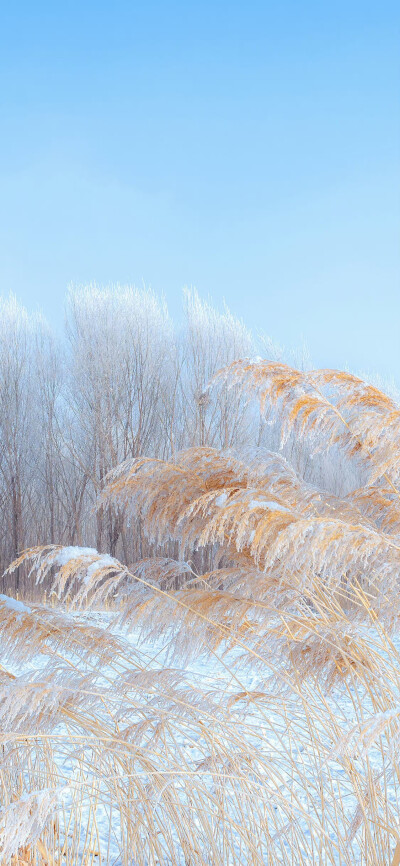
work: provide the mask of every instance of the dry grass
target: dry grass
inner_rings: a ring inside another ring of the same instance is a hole
[[[312,486],[278,453],[254,451],[243,456],[199,447],[176,456],[172,463],[149,459],[126,462],[110,475],[101,502],[140,516],[150,541],[159,546],[160,555],[128,569],[116,560],[89,549],[51,547],[28,550],[10,568],[29,562],[39,584],[52,576],[59,606],[17,604],[3,596],[0,600],[0,628],[3,664],[0,673],[1,758],[0,763],[0,840],[3,864],[25,860],[38,863],[80,863],[165,864],[291,864],[397,864],[400,850],[400,659],[396,637],[399,625],[400,515],[400,412],[391,399],[349,374],[330,371],[299,372],[277,363],[238,361],[215,378],[259,398],[262,413],[281,429],[283,443],[293,436],[316,455],[340,449],[363,482],[340,499],[328,486]],[[78,611],[112,605],[111,628]],[[207,549],[211,569],[196,575],[190,558],[197,549]],[[163,546],[174,539],[178,559],[163,557]]]

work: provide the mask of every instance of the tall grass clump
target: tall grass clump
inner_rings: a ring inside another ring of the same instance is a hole
[[[127,527],[138,517],[157,555],[128,566],[91,548],[48,546],[25,551],[9,570],[30,564],[31,578],[46,585],[51,576],[55,607],[0,596],[2,663],[0,671],[0,848],[3,865],[20,860],[38,863],[215,866],[226,864],[341,864],[399,864],[400,855],[400,659],[398,642],[400,546],[400,410],[394,400],[352,374],[328,370],[301,372],[278,362],[241,360],[220,371],[210,384],[214,400],[220,388],[255,399],[279,446],[275,452],[255,446],[237,452],[201,446],[178,453],[170,460],[140,458],[126,461],[109,474],[97,506],[117,509]],[[194,567],[194,552],[203,550],[208,570],[200,574]]]

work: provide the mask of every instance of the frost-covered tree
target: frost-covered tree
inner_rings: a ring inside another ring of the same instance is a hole
[[[249,440],[251,433],[251,417],[245,403],[240,395],[229,394],[223,388],[216,399],[206,388],[211,378],[217,371],[237,358],[252,356],[255,350],[253,338],[242,321],[234,317],[226,306],[223,313],[218,312],[210,303],[202,300],[196,290],[186,290],[184,295],[185,327],[183,344],[184,362],[181,383],[186,424],[185,433],[187,446],[204,445],[219,447],[238,446]]]
[[[104,478],[113,466],[129,457],[137,457],[150,448],[157,453],[162,448],[165,425],[161,421],[164,412],[165,396],[169,391],[173,362],[173,328],[165,304],[149,290],[118,287],[103,289],[93,286],[82,289],[71,290],[68,297],[67,315],[69,370],[66,398],[69,409],[69,426],[66,440],[72,462],[80,468],[87,496],[92,503],[102,488]],[[101,549],[105,543],[114,553],[122,530],[121,516],[100,512],[97,516],[95,529],[96,545]]]
[[[1,556],[4,566],[10,554],[22,549],[40,535],[39,526],[44,536],[56,535],[54,511],[56,507],[55,462],[53,448],[54,443],[52,431],[55,411],[55,379],[56,375],[54,347],[45,322],[39,315],[32,316],[11,296],[6,300],[0,300],[0,470]],[[50,534],[47,530],[48,516],[52,511]]]

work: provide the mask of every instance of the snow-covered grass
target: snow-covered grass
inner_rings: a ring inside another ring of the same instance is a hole
[[[107,779],[103,762],[77,718],[60,722],[36,733],[50,751],[52,786],[29,796],[40,796],[41,818],[45,817],[43,799],[52,812],[58,799],[56,849],[63,849],[68,863],[101,862],[117,864],[163,862],[170,865],[190,862],[179,810],[186,813],[194,838],[206,845],[197,862],[244,863],[293,862],[293,847],[303,863],[363,863],[357,830],[360,817],[355,776],[359,782],[367,772],[378,778],[383,775],[385,759],[381,748],[370,748],[368,757],[353,755],[350,764],[334,748],[357,724],[357,710],[352,689],[337,688],[323,698],[318,690],[266,691],[265,677],[257,668],[247,667],[238,674],[240,649],[192,658],[185,666],[186,685],[182,701],[195,694],[199,720],[169,709],[168,720],[160,712],[144,721],[143,706],[128,699],[126,707],[121,706],[121,677],[139,679],[148,693],[148,711],[157,691],[157,676],[170,689],[173,682],[182,678],[182,670],[171,665],[169,641],[161,636],[158,642],[145,642],[139,628],[123,629],[117,625],[118,615],[99,611],[76,614],[71,618],[80,629],[103,630],[106,644],[110,630],[120,638],[126,664],[115,656],[96,673],[89,658],[81,666],[96,704],[96,725],[100,725],[99,742],[113,723],[113,735],[128,723],[135,734],[130,745],[141,754],[129,764],[131,777],[127,777],[124,751],[130,740],[121,745],[120,761],[103,761],[111,770]],[[159,835],[158,854],[141,836],[143,849],[130,854],[125,811],[129,794],[135,798],[135,818],[146,823],[146,809],[151,803],[152,819]],[[14,670],[21,685],[38,682],[48,674],[48,653]],[[200,785],[208,827],[214,838],[214,851],[204,835],[204,822],[196,816],[196,785]],[[394,779],[384,791],[390,808],[398,812],[398,787]],[[23,839],[28,827],[16,823],[12,806],[4,819]],[[367,695],[364,704],[366,719],[374,710]],[[149,803],[138,803],[134,781]],[[141,674],[128,662],[141,656]],[[169,773],[164,758],[174,755],[175,760]],[[32,776],[25,770],[23,785],[31,786]],[[22,815],[28,792],[17,802]],[[169,809],[178,809],[175,827]],[[207,694],[207,714],[199,698]],[[249,845],[249,829],[259,844]],[[149,753],[148,765],[141,760],[146,749]],[[204,723],[212,728],[212,735],[203,731]],[[268,834],[262,826],[262,819],[268,819]],[[34,828],[35,810],[28,812]],[[211,700],[215,711],[210,718]],[[156,726],[163,726],[157,737]],[[174,802],[165,803],[172,794]]]
[[[368,821],[397,819],[399,790],[392,742],[375,734],[368,745],[368,719],[377,724],[375,698],[355,682],[335,686],[327,696],[318,682],[298,685],[265,649],[262,658],[248,662],[243,645],[229,648],[225,643],[211,653],[188,652],[185,664],[174,664],[174,644],[168,631],[157,640],[145,640],[140,627],[121,627],[118,613],[88,611],[73,614],[34,606],[30,614],[7,600],[0,609],[14,616],[14,626],[2,631],[4,644],[19,663],[7,671],[17,679],[2,685],[3,766],[16,749],[19,786],[17,805],[3,809],[4,851],[19,838],[22,846],[40,836],[47,856],[69,863],[146,864],[229,863],[354,863],[373,862],[360,832]],[[34,656],[31,646],[17,647],[18,632],[28,621],[47,636]],[[379,632],[371,626],[363,630],[363,640],[375,657]],[[389,667],[400,659],[397,640],[390,653],[382,649],[382,665]],[[376,863],[390,862],[390,847],[381,850],[371,841]],[[382,728],[398,721],[400,693],[391,716],[378,720]],[[45,804],[56,817],[47,833],[39,835],[46,818]],[[27,797],[30,804],[27,824],[23,819]],[[93,643],[88,652],[81,647],[90,638]],[[27,756],[25,738],[28,731],[31,745]],[[62,629],[63,657],[58,648]],[[395,695],[393,680],[390,686],[393,706]],[[367,802],[373,789],[377,801]],[[39,796],[39,818],[34,810]],[[20,823],[14,817],[19,809]]]
[[[303,843],[296,841],[304,863],[327,862],[344,863],[343,839],[347,846],[347,862],[356,864],[363,861],[357,831],[361,816],[352,770],[361,778],[368,772],[379,778],[385,773],[385,760],[382,750],[373,743],[368,750],[368,764],[362,751],[353,754],[351,771],[336,748],[357,726],[358,716],[352,689],[336,688],[321,701],[317,690],[313,696],[318,709],[313,721],[313,738],[304,734],[309,726],[310,694],[306,689],[304,697],[293,692],[284,696],[265,694],[265,681],[258,670],[247,667],[240,675],[243,705],[238,707],[238,675],[235,671],[239,650],[223,653],[189,660],[184,670],[192,687],[208,693],[223,695],[230,708],[231,716],[227,729],[228,758],[234,759],[235,742],[229,755],[229,728],[233,726],[243,751],[248,750],[254,776],[247,808],[237,818],[237,827],[232,828],[231,848],[219,852],[220,862],[244,864],[249,863],[249,851],[241,839],[241,821],[252,821],[253,799],[270,797],[277,818],[272,843],[280,842],[273,856],[277,862],[293,862],[292,840],[293,822],[300,838],[304,834]],[[176,734],[181,749],[185,752],[187,763],[202,779],[202,783],[212,791],[215,784],[211,767],[204,767],[204,748],[201,731],[185,735],[183,725]],[[115,863],[121,862],[118,835],[119,815],[110,820],[110,809],[100,804],[96,817],[98,837],[102,851],[108,849]],[[148,670],[168,669],[168,648],[162,639],[157,643],[145,644],[139,628],[123,632],[123,637],[134,647],[140,646],[144,656],[148,658]],[[399,785],[392,779],[387,786],[384,795],[394,812],[399,814]],[[164,862],[173,865],[188,862],[175,832],[173,858],[167,854]],[[85,615],[97,624],[112,623],[113,617],[102,613]],[[253,851],[254,861],[269,863],[268,845],[265,841],[257,856]],[[374,714],[373,703],[366,693],[363,704],[366,719]],[[393,711],[386,711],[386,722],[400,715],[400,692],[398,705]],[[218,825],[218,813],[210,804],[210,821]],[[335,800],[336,806],[335,821],[327,818]],[[332,735],[332,717],[336,722],[335,740]],[[373,629],[364,636],[373,643]],[[395,642],[396,654],[400,648],[400,636]],[[311,837],[312,833],[319,838],[317,847]],[[110,825],[115,830],[110,841]],[[86,825],[87,808],[82,821]]]

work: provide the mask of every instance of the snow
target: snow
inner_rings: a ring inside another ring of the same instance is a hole
[[[62,567],[66,565],[71,561],[83,557],[99,557],[98,551],[94,548],[73,546],[67,546],[60,549],[53,560],[54,565]]]
[[[85,583],[89,583],[92,576],[94,574],[101,569],[110,567],[113,568],[121,568],[121,564],[114,558],[107,554],[103,554],[105,555],[98,556],[97,560],[88,566],[86,572]]]
[[[87,559],[94,560],[88,565],[85,564],[85,570],[84,583],[89,584],[92,576],[101,569],[110,567],[113,568],[121,568],[119,561],[107,554],[99,554],[95,548],[72,546],[67,546],[60,549],[52,561],[53,564],[61,568],[78,559]]]
[[[288,509],[275,500],[253,499],[248,504],[249,509],[253,509],[260,508],[283,512],[288,514]],[[222,492],[215,498],[214,503],[215,506],[221,508],[225,506],[227,502],[228,497],[226,492]]]
[[[215,499],[214,504],[217,507],[221,507],[221,508],[226,504],[227,498],[227,494],[228,493],[224,492],[218,495]]]
[[[0,595],[0,603],[4,606],[9,610],[14,612],[20,615],[23,614],[31,614],[31,609],[20,601],[11,597],[1,594]]]
[[[251,509],[260,508],[267,509],[275,511],[280,511],[288,514],[288,509],[276,501],[272,500],[259,500],[255,499],[249,502],[249,508]]]

